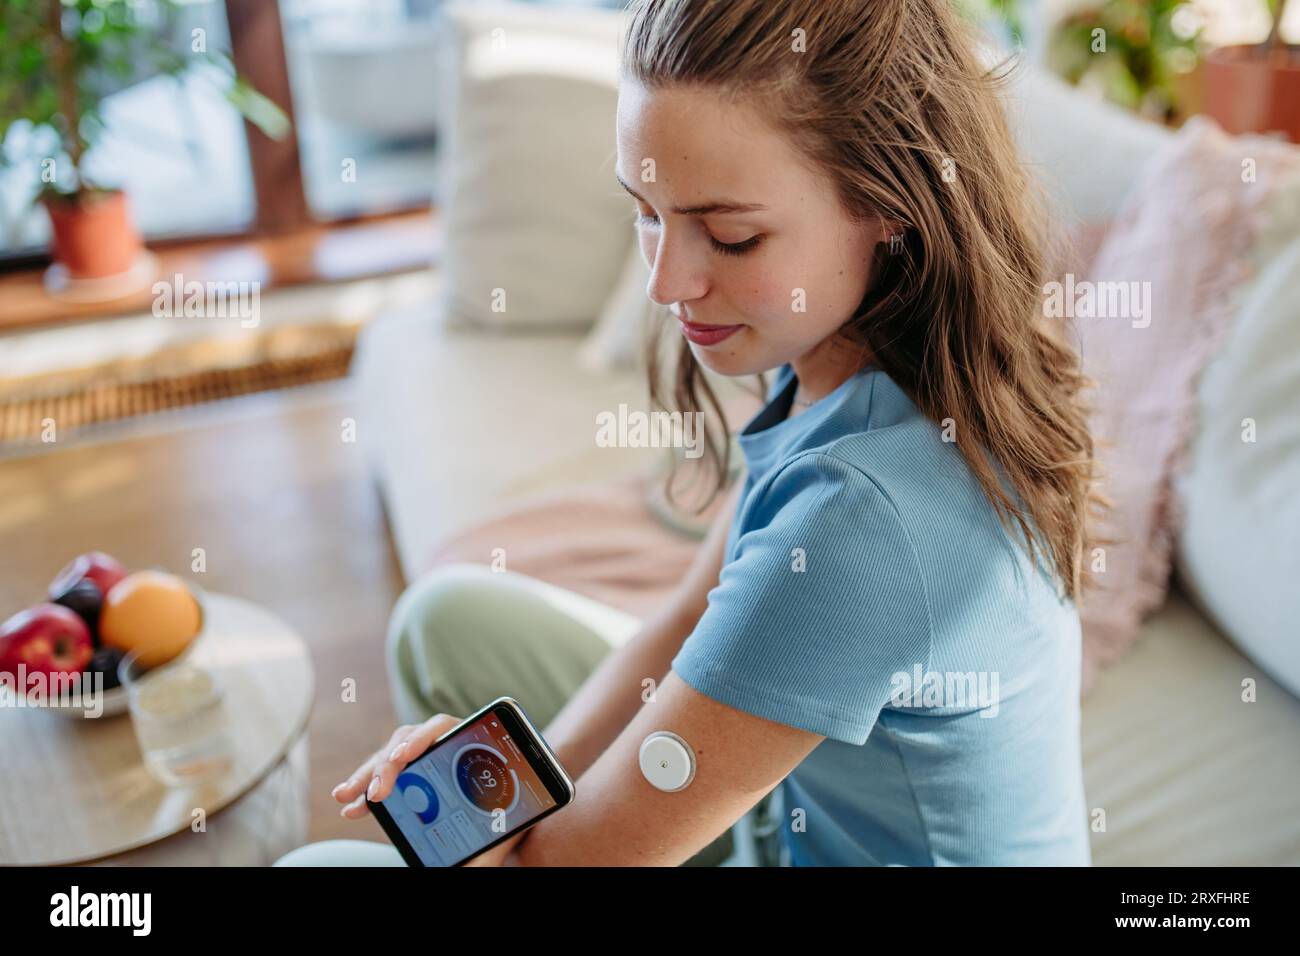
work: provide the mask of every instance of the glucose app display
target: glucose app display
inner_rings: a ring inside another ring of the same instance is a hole
[[[382,802],[425,866],[450,866],[553,806],[555,802],[510,735],[493,714],[488,714],[438,746],[434,751],[409,766],[397,777],[393,792]]]

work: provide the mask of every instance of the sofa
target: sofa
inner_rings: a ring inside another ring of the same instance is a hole
[[[656,449],[600,448],[592,438],[597,414],[620,406],[648,407],[642,367],[610,359],[636,337],[608,329],[607,304],[636,281],[629,207],[613,179],[615,89],[611,56],[621,14],[603,10],[542,11],[507,4],[448,8],[445,54],[456,79],[448,84],[449,150],[438,185],[447,256],[438,268],[439,295],[416,309],[380,316],[362,334],[352,371],[360,394],[359,434],[385,507],[403,572],[409,581],[425,573],[438,545],[510,507],[562,489],[619,482],[663,466]],[[1221,631],[1180,572],[1131,651],[1102,673],[1083,703],[1083,756],[1095,865],[1300,865],[1300,699],[1261,668]],[[1101,222],[1115,214],[1142,161],[1171,133],[1094,102],[1035,70],[1024,70],[1010,85],[1007,110],[1026,161],[1037,172],[1065,222]],[[531,63],[515,78],[474,67],[475,48],[500,23],[534,53],[556,38],[562,63]],[[515,152],[489,156],[513,97],[512,82],[527,90],[527,120],[553,136],[525,164]],[[474,285],[518,291],[511,309],[494,313]],[[735,383],[711,377],[717,389],[744,414],[742,391]],[[1247,674],[1257,693],[1247,704],[1236,691]]]

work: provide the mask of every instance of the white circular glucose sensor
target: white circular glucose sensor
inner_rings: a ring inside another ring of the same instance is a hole
[[[679,735],[666,731],[658,731],[648,736],[641,745],[639,755],[640,769],[647,780],[658,789],[667,792],[678,791],[685,788],[693,779],[695,772],[695,756],[689,745]]]

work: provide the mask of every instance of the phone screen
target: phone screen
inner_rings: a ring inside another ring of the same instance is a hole
[[[453,866],[556,806],[556,801],[496,713],[491,711],[440,742],[430,751],[407,766],[397,778],[392,793],[381,802],[424,866]]]

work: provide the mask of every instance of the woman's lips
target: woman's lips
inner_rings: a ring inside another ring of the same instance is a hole
[[[687,339],[693,343],[705,346],[716,344],[724,340],[742,328],[744,325],[729,325],[723,326],[689,323],[679,318],[679,324],[683,333]]]

